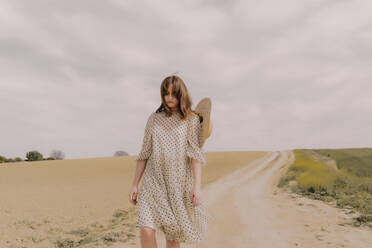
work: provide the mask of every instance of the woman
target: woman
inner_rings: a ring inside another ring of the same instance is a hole
[[[174,75],[166,77],[163,81],[160,88],[162,102],[159,108],[148,117],[144,134],[142,149],[136,158],[137,162],[136,170],[129,198],[132,204],[138,204],[139,215],[138,220],[140,230],[141,244],[142,248],[156,247],[155,230],[161,230],[166,235],[167,248],[180,247],[180,242],[187,243],[196,243],[206,238],[207,227],[210,216],[206,214],[204,202],[201,197],[201,167],[206,165],[205,155],[200,146],[201,142],[201,130],[200,115],[191,109],[192,101],[183,80],[179,76]],[[137,189],[143,173],[143,182],[137,194]]]

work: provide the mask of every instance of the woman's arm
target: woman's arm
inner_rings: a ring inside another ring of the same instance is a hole
[[[193,187],[196,188],[201,188],[201,175],[202,171],[201,166],[201,162],[198,160],[192,158],[192,169],[193,173],[194,183]]]
[[[205,155],[200,146],[201,142],[201,125],[199,121],[199,116],[195,116],[191,121],[190,130],[189,128],[187,137],[188,145],[186,151],[187,156],[190,157],[191,161],[192,172],[194,181],[192,190],[191,195],[191,199],[194,205],[195,206],[199,205],[201,200],[201,172],[202,168],[201,167],[206,165],[206,160]]]
[[[201,184],[202,164],[199,160],[195,159],[192,158],[192,164],[191,162],[192,167],[192,171],[194,180],[193,179],[194,182],[191,194],[191,199],[194,206],[196,206],[200,204],[201,196]]]
[[[132,189],[129,195],[129,199],[132,204],[136,205],[137,201],[137,193],[138,189],[137,189],[143,174],[146,167],[147,161],[149,158],[152,152],[152,131],[151,131],[153,123],[155,113],[151,113],[147,120],[145,128],[143,140],[141,150],[135,159],[137,162],[136,169],[134,177],[132,184]]]
[[[139,184],[147,164],[147,159],[145,160],[137,160],[136,170],[132,184],[131,191],[129,195],[129,201],[134,205],[138,204],[137,203],[138,187]]]
[[[147,162],[147,160],[137,160],[136,170],[135,173],[134,178],[132,184],[132,186],[134,186],[138,187],[139,184],[145,169]]]

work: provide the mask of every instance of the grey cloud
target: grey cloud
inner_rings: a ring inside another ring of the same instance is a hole
[[[277,149],[307,147],[368,146],[372,139],[369,130],[372,120],[369,114],[372,108],[370,83],[372,75],[369,69],[372,57],[371,42],[372,19],[369,12],[372,3],[356,1],[258,1],[190,1],[181,3],[172,1],[153,2],[97,1],[8,1],[3,4],[0,14],[0,95],[2,109],[6,109],[6,115],[0,118],[2,130],[7,130],[0,147],[4,156],[23,156],[27,150],[38,148],[45,154],[56,147],[65,151],[68,158],[111,156],[116,149],[123,149],[132,154],[138,152],[147,115],[160,105],[159,86],[165,75],[178,71],[185,81],[195,104],[204,96],[212,97],[214,130],[205,147],[206,151]]]

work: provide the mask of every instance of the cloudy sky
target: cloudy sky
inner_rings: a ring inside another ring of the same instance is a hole
[[[160,85],[163,78],[176,71],[184,80],[195,104],[204,97],[212,98],[212,118],[214,130],[204,147],[204,151],[269,150],[304,148],[372,147],[372,2],[368,0],[284,0],[280,1],[258,0],[233,1],[211,0],[168,1],[78,0],[71,1],[49,0],[0,0],[0,131],[0,156],[24,158],[27,151],[37,150],[48,157],[52,149],[59,149],[65,152],[67,158],[101,157],[112,156],[115,151],[123,150],[134,156],[139,152],[147,118],[160,104]]]

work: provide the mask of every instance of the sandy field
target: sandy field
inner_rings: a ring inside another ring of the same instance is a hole
[[[121,157],[96,158],[88,159],[70,159],[55,161],[47,161],[8,163],[0,165],[0,248],[41,247],[49,248],[54,247],[72,247],[72,242],[83,240],[77,247],[101,247],[117,243],[124,247],[128,244],[136,244],[138,239],[136,224],[137,219],[136,208],[129,203],[128,198],[130,187],[132,182],[136,164],[134,156]],[[244,166],[249,162],[262,156],[267,153],[263,151],[239,151],[235,152],[206,152],[207,166],[203,167],[202,184],[203,188],[207,185]]]
[[[136,227],[137,216],[136,207],[129,204],[128,195],[135,167],[134,156],[125,157],[82,159],[55,161],[25,162],[0,166],[0,247],[109,247],[116,248],[139,247],[139,231]],[[365,227],[355,227],[348,225],[352,216],[330,204],[291,194],[289,190],[276,187],[280,177],[294,161],[293,151],[249,151],[247,152],[224,152],[206,153],[208,165],[202,171],[202,195],[207,205],[207,209],[212,218],[209,225],[207,240],[191,246],[182,243],[181,247],[237,247],[287,248],[294,247],[315,248],[329,247],[372,248],[372,229]],[[157,232],[158,247],[165,247],[164,236],[161,232]]]

